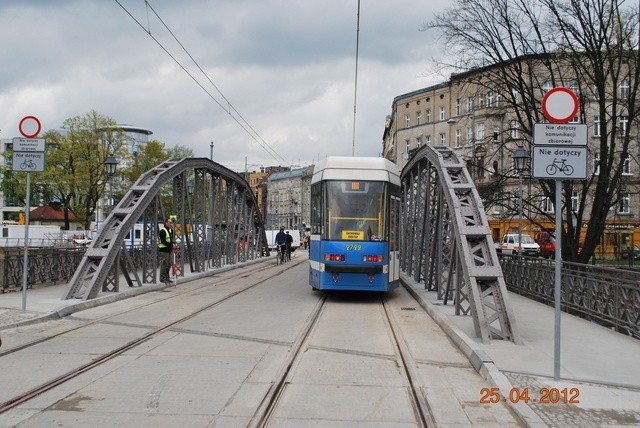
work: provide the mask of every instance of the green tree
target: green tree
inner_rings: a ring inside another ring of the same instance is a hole
[[[98,202],[105,194],[109,178],[103,161],[111,154],[118,156],[126,154],[126,146],[116,126],[116,121],[96,111],[92,110],[83,116],[78,116],[65,120],[61,132],[51,131],[44,135],[47,141],[47,167],[39,179],[46,195],[59,200],[63,204],[65,212],[65,228],[69,228],[68,212],[72,211],[88,230],[97,208]]]

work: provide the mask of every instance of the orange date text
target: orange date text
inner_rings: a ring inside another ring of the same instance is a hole
[[[491,388],[482,388],[480,391],[480,403],[487,404],[493,404],[503,402],[517,403],[521,402],[528,403],[555,404],[555,403],[576,404],[580,402],[579,399],[580,392],[579,388],[551,388],[543,387],[534,391],[529,388],[512,388],[505,394],[496,387]]]

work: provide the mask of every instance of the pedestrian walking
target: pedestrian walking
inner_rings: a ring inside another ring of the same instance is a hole
[[[170,273],[172,262],[171,258],[172,254],[176,249],[176,245],[174,235],[174,227],[173,220],[169,219],[166,219],[162,228],[160,229],[158,239],[158,252],[160,259],[160,281],[167,285],[171,285]]]

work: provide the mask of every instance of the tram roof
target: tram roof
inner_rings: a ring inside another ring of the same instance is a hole
[[[322,160],[315,165],[312,180],[312,184],[323,180],[365,180],[390,182],[400,186],[400,174],[397,165],[384,158],[376,157],[347,157],[331,156]]]

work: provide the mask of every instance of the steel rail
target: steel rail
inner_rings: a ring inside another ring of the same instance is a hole
[[[400,364],[409,386],[411,399],[414,410],[419,421],[423,427],[433,427],[437,426],[428,402],[421,393],[419,384],[416,382],[420,378],[415,369],[416,363],[410,352],[405,338],[394,315],[389,309],[385,296],[381,296],[381,300],[388,324],[394,339],[394,343],[398,357],[402,364]]]

